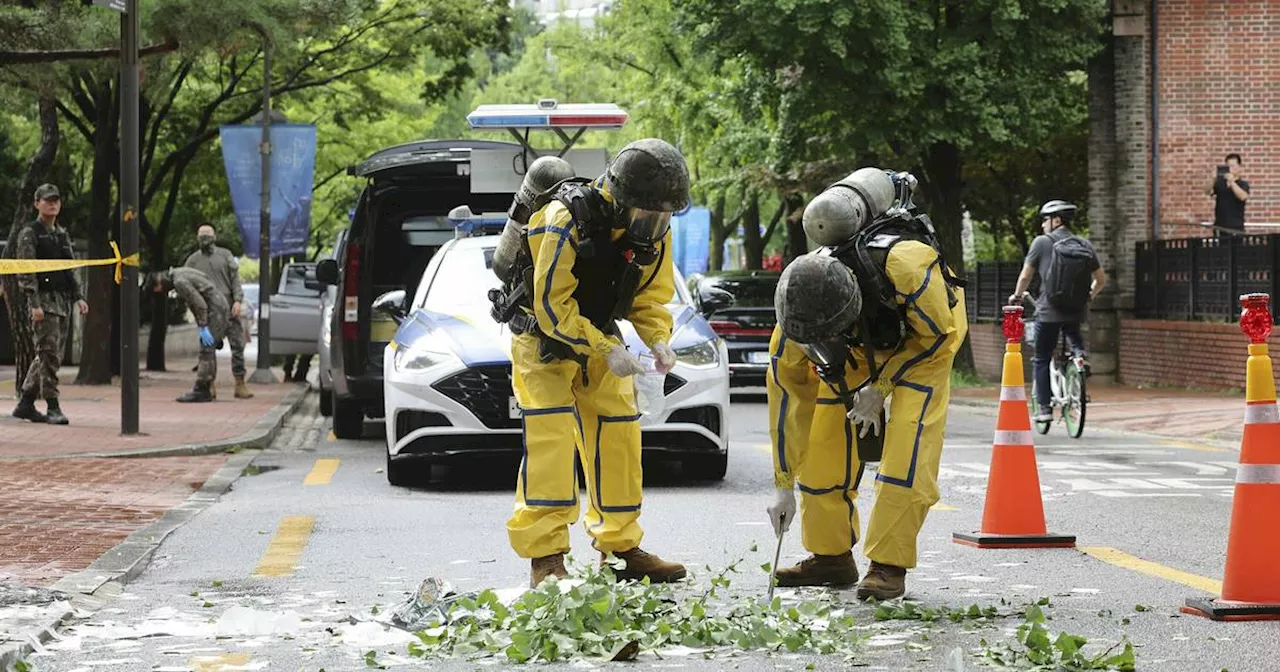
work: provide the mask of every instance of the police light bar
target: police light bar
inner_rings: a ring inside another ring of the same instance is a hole
[[[460,238],[500,234],[506,225],[507,217],[506,213],[489,213],[475,214],[471,212],[468,206],[462,205],[452,210],[447,217],[448,221],[455,227],[455,238]]]
[[[485,130],[516,128],[550,129],[555,128],[621,128],[629,118],[627,113],[615,104],[560,104],[552,99],[545,99],[536,104],[512,105],[481,105],[466,117],[472,129]]]

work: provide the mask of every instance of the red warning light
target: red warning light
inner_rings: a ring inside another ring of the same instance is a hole
[[[1005,306],[1003,309],[1003,322],[1002,327],[1003,333],[1009,343],[1021,343],[1024,333],[1025,328],[1023,322],[1024,307],[1020,306]]]
[[[1270,297],[1266,292],[1240,295],[1242,310],[1240,321],[1241,330],[1250,340],[1251,344],[1261,344],[1266,342],[1273,329],[1273,318],[1269,307]]]

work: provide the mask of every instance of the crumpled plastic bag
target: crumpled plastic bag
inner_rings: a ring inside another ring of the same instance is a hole
[[[391,614],[390,623],[395,626],[413,632],[423,630],[447,622],[449,609],[458,600],[468,595],[456,592],[451,584],[441,578],[431,577],[423,580],[414,594],[405,602],[395,608]]]

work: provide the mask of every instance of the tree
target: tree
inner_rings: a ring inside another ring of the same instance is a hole
[[[156,268],[169,264],[168,237],[185,188],[186,173],[217,137],[219,125],[243,123],[261,110],[261,37],[248,27],[257,25],[271,39],[276,65],[273,74],[273,94],[285,100],[341,82],[359,79],[380,68],[400,69],[429,52],[440,67],[415,94],[424,97],[440,97],[456,90],[473,74],[468,56],[479,45],[503,48],[508,25],[505,5],[497,0],[396,0],[389,2],[292,0],[260,4],[251,0],[215,3],[192,0],[175,0],[156,4],[142,20],[148,38],[183,44],[178,53],[149,60],[141,104],[142,198],[139,224],[143,238],[145,263]],[[36,73],[14,67],[10,75],[28,87],[39,76],[62,76],[68,94],[57,103],[59,111],[95,149],[93,183],[95,223],[91,231],[91,254],[104,254],[110,227],[106,214],[115,211],[109,199],[112,177],[118,180],[117,101],[115,76],[109,67],[92,65]],[[165,320],[157,320],[150,333],[147,368],[164,369]],[[103,347],[87,352],[87,369],[96,373],[94,382],[101,382],[102,360],[111,354]],[[106,272],[91,280],[91,297],[99,303],[107,301]],[[61,21],[68,10],[53,2],[45,18]],[[165,315],[163,296],[154,296],[151,314]],[[99,304],[90,314],[106,320],[112,311]]]

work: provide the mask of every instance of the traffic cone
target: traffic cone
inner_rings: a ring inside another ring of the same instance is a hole
[[[1019,306],[1004,307],[1003,331],[1007,341],[1003,365],[1001,394],[981,531],[974,533],[953,533],[953,540],[957,543],[982,548],[1014,548],[1075,547],[1075,536],[1049,534],[1046,528],[1024,380],[1021,347],[1024,327],[1022,320],[1023,308]]]
[[[1233,499],[1222,594],[1218,599],[1188,598],[1180,611],[1223,621],[1246,620],[1280,620],[1280,536],[1276,535],[1273,515],[1280,509],[1280,412],[1277,407],[1275,382],[1266,341],[1273,327],[1268,294],[1242,295],[1241,329],[1251,340],[1246,372],[1246,407],[1242,443]]]

